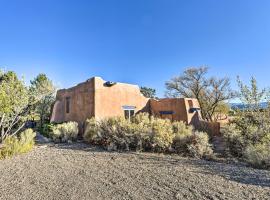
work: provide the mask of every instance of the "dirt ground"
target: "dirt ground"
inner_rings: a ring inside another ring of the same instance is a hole
[[[270,199],[270,171],[258,170],[241,166],[207,161],[167,155],[146,153],[124,153],[108,152],[104,151],[99,148],[80,143],[60,145],[45,145],[37,146],[32,152],[9,159],[0,161],[0,199],[23,199],[27,200],[34,199],[72,199],[76,200],[87,199],[189,199]]]

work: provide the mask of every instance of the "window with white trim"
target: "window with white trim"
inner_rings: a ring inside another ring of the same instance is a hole
[[[122,107],[124,111],[124,113],[125,119],[131,120],[129,119],[133,118],[131,117],[135,115],[135,108],[137,107],[133,106],[122,106]]]

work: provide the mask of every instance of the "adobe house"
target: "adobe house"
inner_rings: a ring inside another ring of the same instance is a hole
[[[57,90],[56,101],[53,107],[51,122],[55,122],[59,123],[69,121],[75,121],[79,123],[80,132],[82,132],[84,127],[84,122],[89,118],[93,117],[99,119],[117,116],[122,116],[128,119],[139,112],[147,112],[161,118],[167,118],[173,120],[186,122],[188,124],[198,123],[200,119],[200,111],[197,99],[179,98],[168,98],[157,100],[144,97],[140,91],[140,88],[136,85],[114,82],[105,81],[99,77],[93,77],[85,82],[81,83],[74,87],[67,89]]]

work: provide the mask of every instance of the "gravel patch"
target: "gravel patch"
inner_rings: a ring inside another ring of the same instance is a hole
[[[50,144],[38,146],[30,153],[0,161],[0,170],[1,174],[0,183],[0,199],[66,199],[72,199],[76,200],[80,199],[197,199],[270,199],[270,171],[254,169],[238,165],[227,164],[174,156],[160,154],[142,153],[128,153],[106,152],[97,147],[91,146],[81,143],[73,143],[75,144],[59,145]]]

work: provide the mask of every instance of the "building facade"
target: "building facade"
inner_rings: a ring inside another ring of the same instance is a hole
[[[74,87],[67,89],[58,90],[56,97],[56,101],[53,107],[51,121],[58,123],[69,121],[76,121],[79,125],[80,131],[83,131],[85,120],[94,116],[97,119],[101,119],[110,117],[121,116],[128,118],[140,112],[147,112],[152,115],[162,118],[166,118],[177,121],[183,121],[188,124],[193,124],[199,122],[200,118],[199,102],[195,99],[183,98],[168,98],[156,100],[157,99],[150,99],[143,96],[138,86],[129,84],[104,81],[101,77],[93,77],[85,82],[81,83]]]

